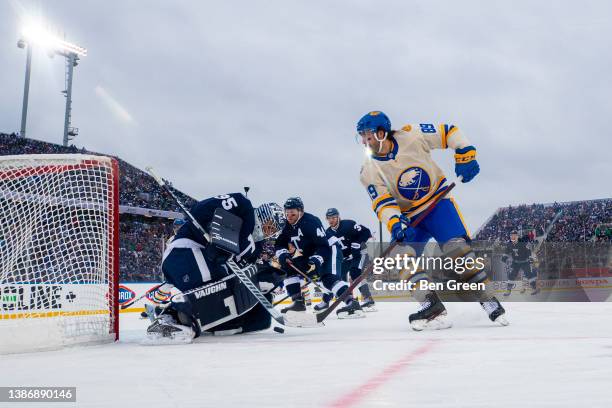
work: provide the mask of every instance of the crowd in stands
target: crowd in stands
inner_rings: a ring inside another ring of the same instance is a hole
[[[160,264],[165,242],[172,234],[172,219],[152,218],[138,215],[122,214],[120,218],[120,280],[125,281],[155,281],[160,279]],[[143,208],[179,212],[180,208],[173,201],[171,197],[160,188],[151,176],[115,156],[119,164],[120,176],[119,190],[120,194],[120,205]],[[6,134],[0,133],[0,155],[43,154],[100,154],[75,147],[74,145],[66,147],[61,145],[20,137],[15,134]],[[190,197],[177,190],[172,189],[188,207],[196,202]]]
[[[508,240],[511,231],[515,230],[524,236],[535,229],[535,235],[540,236],[552,225],[545,241],[553,242],[610,241],[612,237],[608,226],[612,221],[612,199],[602,199],[600,200],[580,201],[565,203],[521,205],[505,207],[498,210],[482,229],[478,233],[476,239],[502,242]],[[558,218],[553,224],[553,221],[558,214]]]
[[[596,240],[601,241],[610,240],[610,235],[600,232],[602,229],[596,230],[600,225],[612,222],[612,199],[606,199],[604,200],[583,201],[568,203],[563,208],[563,212],[548,235],[547,241],[556,242],[572,242]]]
[[[176,205],[168,194],[164,193],[152,177],[124,161],[116,157],[119,163],[120,181],[120,204],[133,207],[148,208],[169,211],[180,211],[180,208]],[[41,154],[101,154],[88,151],[84,148],[79,149],[73,145],[65,146],[32,139],[18,137],[16,134],[6,134],[0,133],[0,155]],[[193,199],[177,190],[172,189],[186,205],[190,206],[194,203]]]
[[[151,218],[127,214],[122,214],[120,218],[120,272],[121,280],[131,282],[146,281],[150,282],[163,280],[161,272],[161,265],[162,255],[167,241],[173,234],[172,220],[161,218]]]

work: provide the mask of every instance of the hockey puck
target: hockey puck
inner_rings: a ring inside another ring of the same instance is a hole
[[[283,333],[286,331],[281,327],[276,326],[276,327],[273,328],[274,331],[282,334]]]

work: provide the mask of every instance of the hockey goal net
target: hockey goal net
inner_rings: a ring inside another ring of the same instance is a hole
[[[36,155],[0,156],[0,353],[8,353],[58,348],[68,345],[118,340],[118,276],[119,264],[118,231],[119,225],[118,168],[117,161],[107,156],[76,155]]]

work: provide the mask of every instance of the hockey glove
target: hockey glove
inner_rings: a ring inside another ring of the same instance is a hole
[[[287,261],[290,260],[291,256],[292,255],[287,252],[283,253],[278,256],[278,261],[281,266],[282,267],[286,269],[288,266]]]
[[[480,170],[479,165],[476,159],[476,150],[474,146],[468,146],[456,150],[455,158],[456,162],[455,169],[455,173],[457,177],[462,177],[462,182],[465,183],[470,181],[478,174]]]
[[[416,236],[416,229],[410,226],[409,220],[406,216],[402,215],[400,218],[400,222],[395,223],[392,228],[391,234],[392,238],[392,242],[413,242]]]
[[[307,269],[306,273],[308,274],[316,272],[320,267],[322,264],[322,260],[320,256],[314,255],[310,257],[307,265]]]

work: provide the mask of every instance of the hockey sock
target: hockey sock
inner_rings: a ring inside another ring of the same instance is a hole
[[[367,283],[364,283],[363,285],[359,287],[359,290],[362,295],[362,296],[364,299],[371,298],[372,296],[370,289]]]

